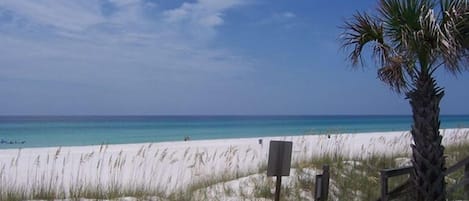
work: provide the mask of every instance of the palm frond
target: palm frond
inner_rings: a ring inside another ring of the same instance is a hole
[[[358,64],[363,64],[362,56],[371,51],[372,57],[378,59],[378,78],[398,92],[409,89],[407,85],[415,83],[412,79],[419,74],[431,73],[442,67],[455,74],[465,69],[469,69],[469,32],[469,0],[380,0],[376,13],[370,14],[357,12],[352,19],[345,22],[344,31],[342,37],[342,48],[352,48],[348,57],[354,66]]]
[[[418,45],[414,38],[415,32],[420,30],[420,18],[422,15],[422,13],[426,13],[432,8],[434,3],[428,0],[380,0],[380,4],[378,8],[378,12],[380,13],[380,20],[383,21],[386,35],[392,42],[394,48],[401,49],[408,49],[406,50],[415,49],[414,46]],[[414,51],[408,51],[410,53]]]
[[[359,64],[363,64],[362,60],[362,56],[363,48],[367,45],[371,45],[373,50],[373,55],[379,58],[380,63],[384,63],[386,59],[388,52],[389,47],[384,43],[383,27],[379,24],[375,18],[365,13],[361,13],[357,12],[350,21],[346,21],[344,27],[341,28],[345,31],[342,36],[342,47],[345,49],[352,47],[352,49],[348,57],[352,62],[355,67]]]
[[[390,86],[391,90],[395,91],[395,92],[399,93],[409,90],[409,84],[408,86],[409,80],[407,79],[412,79],[414,73],[412,64],[413,62],[406,61],[404,57],[398,55],[388,58],[386,65],[378,69],[378,78],[389,86]]]
[[[441,55],[441,59],[447,70],[453,73],[459,73],[463,69],[468,69],[467,63],[469,56],[469,5],[467,0],[441,0],[441,23],[440,27],[441,31],[441,35],[439,43],[439,48]]]
[[[441,52],[440,48],[448,49],[452,47],[452,38],[446,37],[440,28],[440,25],[436,15],[433,10],[428,10],[427,13],[423,13],[419,20],[420,26],[420,30],[414,32],[413,41],[416,43],[412,50],[412,51],[416,52],[420,63],[425,65],[421,65],[422,71],[428,71],[433,69],[430,69],[438,66],[432,64],[436,61]]]

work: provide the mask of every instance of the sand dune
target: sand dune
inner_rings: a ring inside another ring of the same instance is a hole
[[[169,193],[186,187],[192,184],[216,177],[235,177],[259,172],[259,167],[265,167],[267,161],[269,144],[269,140],[284,140],[293,142],[292,162],[296,162],[327,153],[339,153],[345,156],[361,156],[365,157],[372,154],[393,154],[410,151],[411,138],[409,132],[380,132],[374,133],[323,135],[293,136],[233,139],[133,144],[67,147],[33,148],[0,150],[0,186],[5,189],[33,189],[39,186],[50,186],[64,192],[71,192],[70,189],[108,187],[106,188],[147,188]],[[448,129],[441,132],[444,136],[444,144],[457,143],[463,141],[469,141],[469,129]],[[261,138],[263,143],[258,143]]]

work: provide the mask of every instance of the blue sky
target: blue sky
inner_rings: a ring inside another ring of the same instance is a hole
[[[120,115],[248,114],[410,114],[410,109],[405,98],[392,92],[376,78],[376,69],[372,64],[358,70],[352,70],[339,44],[340,25],[357,10],[374,10],[377,1],[335,1],[209,0],[183,1],[173,0],[163,1],[141,0],[0,0],[0,115]],[[438,81],[447,91],[441,106],[443,114],[469,114],[468,100],[469,72],[455,77],[443,71],[437,74]]]

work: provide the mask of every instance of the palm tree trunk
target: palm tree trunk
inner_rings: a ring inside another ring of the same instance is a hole
[[[413,113],[413,123],[411,132],[414,142],[411,146],[413,154],[412,163],[415,169],[413,179],[417,193],[416,194],[416,200],[421,201],[442,201],[446,199],[445,183],[444,178],[445,165],[444,148],[441,143],[442,139],[439,130],[440,125],[439,114],[439,103],[444,94],[443,89],[438,87],[431,73],[427,72],[418,72],[415,82],[415,88],[411,91],[407,93],[407,97],[410,101]]]

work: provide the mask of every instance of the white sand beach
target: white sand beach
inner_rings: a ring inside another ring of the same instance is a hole
[[[270,140],[284,140],[293,142],[292,163],[328,153],[339,153],[345,156],[365,157],[374,154],[385,154],[390,155],[410,151],[411,138],[409,132],[380,132],[373,133],[295,136],[254,138],[188,141],[153,143],[66,147],[35,148],[13,149],[0,150],[0,186],[4,189],[33,189],[38,186],[51,186],[65,192],[78,188],[94,188],[102,186],[115,187],[131,186],[136,188],[141,187],[156,189],[160,192],[169,193],[187,187],[192,184],[216,177],[239,176],[258,173],[260,167],[266,167]],[[469,141],[469,129],[447,129],[442,131],[444,145]],[[261,138],[263,143],[258,143]]]

